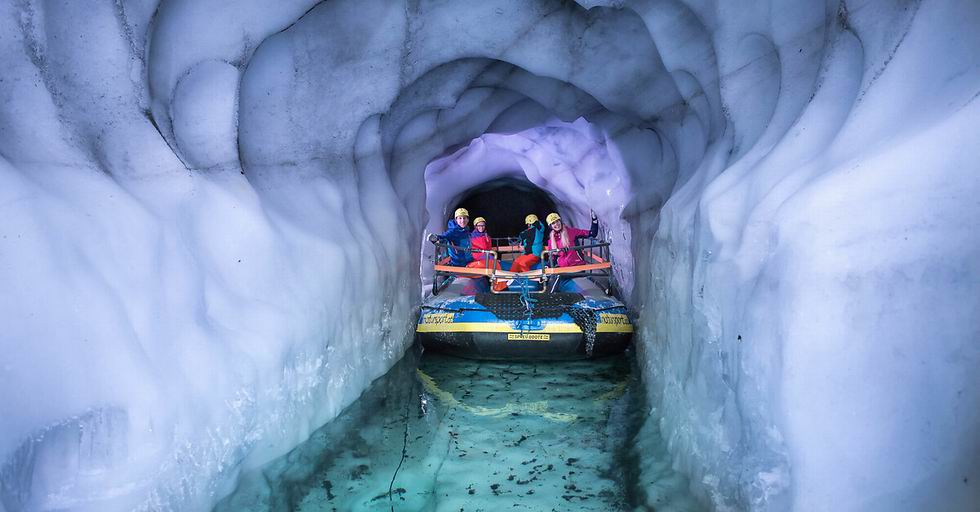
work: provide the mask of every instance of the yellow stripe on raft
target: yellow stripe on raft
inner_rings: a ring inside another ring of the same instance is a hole
[[[459,322],[457,323],[421,323],[417,325],[416,331],[420,333],[444,332],[479,332],[502,333],[519,333],[517,332],[556,334],[563,333],[582,333],[581,329],[574,323],[546,323],[542,329],[515,329],[510,322],[505,323],[475,322]],[[632,324],[613,323],[599,323],[596,328],[596,333],[633,333],[633,328]]]
[[[632,324],[612,324],[598,323],[596,330],[597,333],[633,333],[634,331]]]
[[[417,332],[482,332],[509,333],[522,332],[520,329],[514,329],[510,322],[505,323],[479,322],[458,322],[456,323],[426,323],[418,324],[417,328]],[[577,325],[569,323],[559,323],[555,324],[546,324],[543,329],[536,329],[532,330],[526,329],[523,332],[545,333],[581,333],[582,331]]]

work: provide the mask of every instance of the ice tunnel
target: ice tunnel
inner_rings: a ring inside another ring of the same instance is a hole
[[[540,217],[558,209],[550,195],[525,179],[515,178],[501,178],[481,183],[464,193],[449,210],[461,207],[468,207],[477,212],[491,212],[488,221],[493,227],[495,233],[517,233],[526,228],[521,219],[509,216],[505,212],[526,212],[535,214]],[[448,211],[435,215],[429,214],[430,221],[434,218],[451,217],[454,211]]]
[[[0,2],[0,454],[0,510],[208,510],[234,488],[240,476],[286,453],[340,413],[408,349],[423,288],[424,235],[443,225],[450,209],[494,186],[525,187],[580,224],[595,210],[612,245],[618,290],[633,312],[647,415],[633,448],[639,460],[639,499],[648,509],[664,509],[658,475],[668,468],[683,475],[701,507],[716,510],[976,510],[980,505],[980,154],[980,4],[973,0],[809,0],[736,2],[675,0],[303,0],[54,2]]]

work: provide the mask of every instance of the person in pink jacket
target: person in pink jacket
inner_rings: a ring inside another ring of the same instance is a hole
[[[589,231],[564,225],[560,216],[556,213],[549,214],[546,219],[551,230],[548,243],[548,250],[558,254],[558,267],[565,267],[587,264],[576,250],[567,250],[580,244],[579,239],[596,237],[598,233],[598,219],[593,211],[591,226]]]

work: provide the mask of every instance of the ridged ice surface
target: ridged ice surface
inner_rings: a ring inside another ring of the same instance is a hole
[[[585,362],[533,363],[481,362],[426,353],[417,369],[412,354],[376,383],[347,410],[288,455],[245,477],[242,486],[215,509],[219,512],[288,510],[303,511],[365,511],[414,510],[418,511],[565,510],[597,511],[630,510],[635,493],[638,454],[630,448],[642,420],[638,381],[632,371],[632,358],[620,356]],[[685,490],[686,481],[666,473],[663,480],[674,486],[674,495],[663,497],[657,508],[676,510],[699,510]]]
[[[980,502],[980,201],[980,2],[973,0],[173,0],[62,1],[0,0],[0,511],[208,510],[238,484],[238,476],[287,453],[339,413],[403,356],[422,295],[420,245],[426,232],[444,226],[455,200],[491,178],[525,178],[551,196],[564,219],[581,227],[595,210],[611,245],[617,287],[635,319],[637,355],[646,395],[642,432],[660,444],[634,443],[641,457],[639,504],[655,507],[665,460],[686,477],[698,502],[722,511],[890,510],[976,511]]]

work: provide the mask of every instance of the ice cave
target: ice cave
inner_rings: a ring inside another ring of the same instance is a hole
[[[2,0],[0,18],[0,511],[461,510],[980,511],[980,1],[966,0]],[[537,366],[469,362],[420,350],[414,338],[421,307],[433,284],[433,242],[457,207],[467,206],[504,233],[535,204],[582,228],[594,212],[608,246],[611,288],[635,328],[626,356]]]

